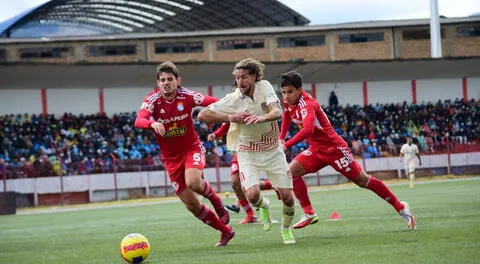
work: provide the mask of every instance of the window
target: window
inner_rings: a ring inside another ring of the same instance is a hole
[[[221,40],[216,42],[217,48],[217,50],[222,50],[243,49],[260,49],[264,48],[264,39],[243,39],[239,40]]]
[[[155,46],[155,53],[186,53],[203,52],[203,43],[202,41],[199,41],[195,42],[186,42],[164,43],[156,43]]]
[[[89,56],[97,57],[98,56],[112,56],[131,55],[135,55],[136,53],[136,45],[120,45],[116,46],[89,46],[88,48],[89,52]]]
[[[281,48],[288,47],[301,47],[314,46],[318,46],[325,45],[325,35],[316,35],[314,36],[304,36],[292,37],[278,38],[277,41],[277,47]]]
[[[46,58],[65,58],[70,49],[67,47],[55,47],[47,48],[49,47],[45,48],[25,48],[19,49],[20,58],[23,59],[27,59]]]
[[[457,28],[457,33],[458,37],[476,37],[480,36],[480,26],[472,26],[468,27],[461,27]]]
[[[380,41],[384,41],[384,33],[382,32],[379,32],[375,33],[370,33],[350,34],[341,34],[339,37],[339,43],[350,43],[369,42]]]
[[[428,29],[412,29],[408,30],[403,30],[402,33],[403,40],[429,40],[430,38],[430,30]],[[441,29],[441,38],[445,38],[445,30],[443,29]]]
[[[6,50],[4,49],[0,49],[0,61],[6,61]]]

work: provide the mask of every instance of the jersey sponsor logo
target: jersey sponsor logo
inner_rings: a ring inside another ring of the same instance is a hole
[[[177,123],[174,123],[168,130],[165,134],[164,137],[168,138],[169,137],[183,136],[185,134],[186,128],[185,126],[183,127],[178,128],[177,125]]]
[[[171,117],[167,119],[162,119],[160,118],[156,121],[163,124],[166,124],[177,121],[180,121],[188,117],[190,115],[186,114],[181,114],[183,115]]]
[[[177,108],[179,111],[183,111],[184,109],[184,107],[183,102],[178,102],[177,104]]]

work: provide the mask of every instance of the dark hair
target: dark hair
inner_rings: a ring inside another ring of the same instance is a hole
[[[291,85],[297,89],[301,88],[302,86],[302,82],[303,82],[301,74],[295,71],[288,71],[290,72],[283,73],[281,76],[281,82],[280,86],[282,87],[286,86]]]
[[[177,67],[173,62],[167,61],[158,65],[156,70],[157,80],[159,79],[159,75],[162,73],[170,73],[174,75],[177,79],[179,76],[179,71]]]
[[[251,58],[247,58],[236,63],[234,70],[241,69],[247,70],[250,75],[257,75],[256,81],[260,81],[263,77],[263,73],[265,66],[264,64],[259,61],[256,60]]]

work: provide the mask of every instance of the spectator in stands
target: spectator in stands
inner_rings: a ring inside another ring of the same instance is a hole
[[[337,96],[334,91],[331,91],[329,98],[329,105],[332,109],[333,108],[339,105],[338,97]]]

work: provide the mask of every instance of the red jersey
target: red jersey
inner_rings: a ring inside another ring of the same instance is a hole
[[[299,127],[300,131],[286,142],[286,147],[288,148],[306,139],[311,147],[319,149],[328,153],[330,147],[337,148],[337,146],[347,146],[346,142],[337,134],[331,125],[325,113],[318,102],[307,93],[303,91],[296,105],[290,106],[284,102],[284,111],[282,119],[282,124],[280,136],[280,139],[285,139],[288,130],[292,121]]]
[[[192,109],[197,106],[207,106],[212,103],[218,101],[218,99],[193,91],[187,89],[183,87],[179,87],[176,96],[173,100],[167,100],[162,97],[160,89],[157,89],[148,94],[144,100],[138,113],[135,123],[135,127],[142,128],[151,128],[151,124],[155,121],[163,124],[165,128],[165,135],[161,136],[155,132],[156,141],[160,148],[161,152],[164,157],[171,157],[188,150],[196,144],[201,144],[198,136],[194,128],[192,113]]]

